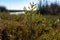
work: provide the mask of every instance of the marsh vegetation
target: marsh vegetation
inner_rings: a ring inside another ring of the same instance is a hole
[[[55,16],[55,10],[53,14],[54,14],[54,15],[44,15],[42,13],[42,10],[44,14],[45,13],[48,12],[47,13],[49,12],[47,11],[48,7],[47,8],[45,12],[45,8],[44,6],[44,11],[42,9],[43,9],[43,8],[39,10],[41,11],[40,13],[38,9],[37,11],[34,11],[36,7],[35,8],[36,4],[32,3],[30,3],[30,8],[29,6],[30,11],[27,11],[26,7],[24,7],[24,10],[25,14],[20,14],[16,15],[14,14],[10,14],[7,12],[0,12],[0,39],[3,40],[60,40],[60,16],[58,15],[56,15]],[[50,13],[50,8],[49,11]],[[52,14],[53,10],[51,13]],[[55,7],[54,5],[53,7]],[[51,10],[52,10],[52,9],[51,8]],[[59,8],[59,10],[60,10],[60,9]],[[57,13],[57,12],[56,11],[56,13]]]

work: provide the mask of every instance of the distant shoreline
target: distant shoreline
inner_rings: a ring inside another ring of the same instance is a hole
[[[24,12],[24,10],[8,10],[8,12]]]

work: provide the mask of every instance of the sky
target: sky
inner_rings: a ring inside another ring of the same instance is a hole
[[[12,10],[23,10],[24,6],[27,7],[29,6],[30,2],[38,3],[40,1],[38,0],[0,0],[0,6],[5,6],[7,9]],[[56,0],[49,0],[49,2],[54,2]]]

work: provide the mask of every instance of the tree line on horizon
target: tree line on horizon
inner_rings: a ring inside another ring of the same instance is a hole
[[[42,4],[41,0],[38,5],[38,11],[42,14],[47,15],[45,14],[52,15],[59,15],[60,13],[60,5],[56,2],[52,3],[49,5],[47,0],[44,2],[46,2],[45,5],[42,5]]]
[[[7,10],[5,6],[0,6],[0,12],[7,12]]]

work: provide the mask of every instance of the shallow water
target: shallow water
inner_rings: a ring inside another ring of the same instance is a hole
[[[10,14],[24,14],[24,12],[10,12]]]

